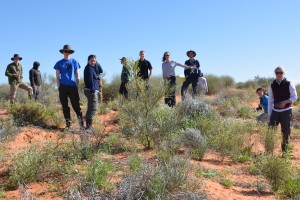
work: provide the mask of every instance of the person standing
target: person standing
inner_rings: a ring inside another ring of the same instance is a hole
[[[36,101],[39,97],[39,95],[41,90],[40,88],[42,84],[42,80],[40,70],[39,72],[40,63],[37,61],[36,60],[33,64],[33,68],[29,71],[29,77],[31,86],[33,89],[33,95]]]
[[[208,93],[208,87],[206,78],[203,76],[203,73],[201,73],[198,81],[198,86],[200,87],[201,91],[202,94],[204,95]]]
[[[56,71],[56,80],[59,92],[59,97],[63,110],[64,117],[66,121],[66,129],[70,128],[71,123],[70,108],[68,105],[68,97],[70,100],[73,108],[77,116],[79,123],[81,129],[84,129],[84,126],[82,114],[80,106],[80,101],[78,89],[79,79],[79,72],[80,64],[74,59],[69,56],[75,52],[70,45],[63,45],[63,49],[59,50],[64,56],[64,58],[60,60],[55,64],[54,68]]]
[[[121,75],[121,82],[119,92],[121,95],[125,95],[123,96],[128,100],[129,100],[128,87],[128,82],[129,84],[131,74],[130,71],[129,67],[126,63],[127,59],[124,57],[123,57],[119,60],[121,60],[121,64],[123,65]]]
[[[165,52],[162,59],[163,63],[162,64],[162,70],[163,78],[165,81],[165,82],[167,89],[165,96],[165,104],[166,104],[171,107],[175,106],[176,102],[176,82],[175,67],[178,66],[184,67],[185,69],[189,69],[190,67],[181,64],[171,60],[170,58],[170,54],[169,52]]]
[[[97,93],[99,92],[99,81],[95,69],[97,62],[96,57],[95,55],[91,55],[89,56],[88,57],[88,63],[85,68],[84,71],[84,80],[85,86],[84,93],[87,98],[88,102],[86,116],[86,129],[90,131],[94,131],[93,130],[92,126],[93,118],[97,110],[98,104],[98,97]]]
[[[185,80],[183,83],[181,90],[182,101],[183,100],[184,100],[187,90],[190,84],[192,84],[193,94],[194,95],[198,94],[197,93],[197,86],[200,76],[201,72],[200,69],[200,65],[199,61],[195,59],[196,55],[196,52],[192,50],[190,50],[186,53],[189,58],[190,59],[185,62],[185,65],[190,66],[192,66],[193,67],[189,69],[185,69],[184,74],[186,79]]]
[[[97,76],[98,82],[99,87],[98,98],[99,103],[102,103],[103,101],[103,91],[102,93],[103,79],[102,81],[103,77],[103,70],[99,62],[97,61],[94,68]]]
[[[32,87],[31,87],[22,81],[23,79],[23,75],[22,66],[20,62],[21,59],[22,61],[22,57],[19,56],[19,54],[14,54],[14,55],[11,59],[13,62],[8,65],[5,72],[5,76],[7,76],[10,87],[10,102],[12,103],[15,101],[17,89],[20,88],[25,90],[29,93],[28,94],[29,99],[31,99],[33,92],[33,91]]]
[[[137,77],[141,78],[141,79],[146,81],[147,88],[149,87],[148,84],[148,83],[152,76],[152,68],[153,70],[151,63],[147,60],[145,58],[145,51],[141,50],[139,54],[140,58],[137,62]]]
[[[267,123],[269,121],[268,110],[268,97],[269,99],[268,95],[263,88],[257,88],[256,92],[260,100],[260,104],[259,102],[257,109],[256,107],[256,111],[261,110],[265,111],[264,112],[258,116],[256,117],[258,118],[256,118],[258,122]]]
[[[274,70],[276,78],[271,85],[269,89],[268,109],[268,113],[270,117],[269,126],[272,127],[276,127],[280,122],[281,130],[283,137],[281,148],[283,152],[287,151],[291,130],[290,126],[292,115],[292,105],[298,98],[295,86],[291,82],[287,80],[284,76],[285,71],[283,67],[279,66]]]

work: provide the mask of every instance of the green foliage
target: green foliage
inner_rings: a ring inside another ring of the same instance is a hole
[[[141,161],[142,161],[138,155],[132,155],[127,158],[129,166],[130,171],[133,172],[139,172],[141,169],[142,165]]]
[[[212,179],[217,177],[220,176],[218,172],[214,170],[211,169],[199,168],[197,169],[196,170],[197,176],[203,177],[208,179]]]
[[[285,195],[290,198],[293,198],[300,194],[300,179],[291,179],[287,181],[283,184],[282,189],[282,190],[284,194]]]
[[[127,147],[125,143],[126,141],[123,135],[117,134],[110,134],[106,139],[103,145],[103,146],[106,151],[107,152],[111,154],[117,154],[123,152],[127,150]]]
[[[259,87],[261,87],[265,89],[268,89],[273,81],[274,79],[275,78],[271,78],[261,77],[257,75],[258,76],[255,76],[253,80],[249,80],[245,82],[240,82],[236,84],[238,89],[248,89],[255,90]]]
[[[2,188],[0,188],[0,198],[4,198],[5,196],[5,190]]]
[[[185,130],[184,130],[182,134],[183,134],[182,139],[184,145],[189,148],[190,154],[191,154],[191,158],[197,160],[202,160],[204,156],[207,149],[207,144],[206,137],[202,135],[200,131],[196,129],[187,129]]]
[[[234,184],[230,179],[226,178],[222,178],[220,181],[220,185],[221,184],[226,187],[229,188],[233,186]]]
[[[139,80],[139,79],[132,82],[131,93],[133,97],[133,94],[137,95],[136,98],[133,98],[129,101],[123,102],[120,108],[120,119],[121,129],[124,134],[132,138],[136,138],[147,148],[151,148],[154,146],[159,146],[162,141],[169,137],[172,133],[177,131],[181,128],[182,116],[177,113],[175,109],[170,108],[165,105],[160,105],[160,101],[164,95],[165,91],[164,87],[162,87],[163,83],[161,82],[151,82],[149,90],[148,88],[147,90],[145,81]]]
[[[257,164],[257,167],[262,175],[269,181],[272,186],[272,190],[276,192],[277,191],[285,184],[285,182],[291,179],[293,175],[293,171],[291,163],[288,159],[276,156],[270,155],[266,155],[268,156],[261,156]]]
[[[231,87],[234,86],[235,82],[233,78],[229,76],[220,76],[220,77],[213,75],[206,75],[205,78],[206,78],[209,90],[208,89],[208,94],[215,94],[224,89],[225,88]]]
[[[267,128],[262,128],[261,131],[263,134],[263,141],[264,147],[266,152],[269,153],[273,154],[273,153],[275,149],[277,140],[276,130],[275,128],[271,128],[265,129]]]
[[[113,172],[114,172],[115,167],[113,164],[113,163],[100,160],[95,160],[87,167],[86,176],[86,180],[91,183],[98,189],[107,189],[113,185],[107,180],[107,179],[109,175]]]
[[[19,130],[15,125],[14,120],[10,118],[6,119],[2,119],[1,117],[0,122],[0,143],[10,138],[11,138],[17,134]]]
[[[30,124],[35,125],[57,125],[55,124],[49,124],[49,121],[53,118],[59,118],[57,115],[57,111],[55,108],[49,107],[44,106],[36,102],[30,101],[25,102],[27,103],[16,103],[11,106],[8,113],[12,114],[14,120],[17,124],[22,126]]]
[[[55,174],[61,175],[66,172],[67,166],[60,163],[58,158],[55,154],[54,149],[50,147],[40,148],[33,146],[26,150],[17,154],[15,160],[10,164],[9,171],[9,185],[16,186],[20,183],[29,183],[35,181],[43,181],[43,177],[46,175]]]

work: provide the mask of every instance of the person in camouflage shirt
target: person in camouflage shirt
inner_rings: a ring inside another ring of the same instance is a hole
[[[32,87],[31,87],[22,81],[23,77],[22,74],[22,65],[20,64],[20,60],[22,60],[22,57],[19,56],[19,54],[14,54],[14,55],[11,59],[13,62],[8,65],[5,72],[5,76],[7,76],[10,87],[10,100],[12,104],[15,101],[17,89],[20,88],[26,90],[28,93],[29,98],[31,99],[33,92],[33,91]]]

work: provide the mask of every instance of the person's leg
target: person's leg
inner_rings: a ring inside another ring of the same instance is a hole
[[[271,114],[269,124],[268,123],[269,127],[270,128],[271,128],[275,129],[279,123],[280,119],[280,113],[273,110]]]
[[[181,90],[181,97],[183,101],[185,97],[187,92],[188,86],[190,85],[191,81],[187,78],[186,78],[182,85]]]
[[[193,97],[195,97],[196,96],[198,92],[197,93],[198,79],[197,78],[193,80],[192,83]]]
[[[70,126],[71,121],[70,112],[70,107],[68,105],[68,99],[69,91],[67,87],[68,86],[60,85],[59,90],[59,98],[62,106],[64,117],[66,121],[66,127],[69,128]]]
[[[102,103],[103,101],[103,96],[102,87],[102,83],[101,85],[99,80],[99,86],[98,99],[99,103]]]
[[[128,100],[129,100],[129,95],[128,86],[128,82],[126,83],[124,83],[124,90],[123,90],[125,98]]]
[[[284,111],[279,114],[281,114],[280,119],[281,128],[282,136],[283,138],[281,148],[282,146],[282,150],[284,153],[287,149],[291,132],[291,128],[290,126],[292,115],[292,109],[286,111]]]
[[[19,87],[22,89],[26,90],[28,93],[29,100],[30,99],[31,99],[33,95],[33,88],[25,83],[23,83],[23,82],[19,84]]]
[[[36,100],[39,98],[41,90],[41,86],[36,86],[36,90],[35,99]]]
[[[165,94],[165,99],[164,97],[165,104],[171,107],[171,96],[170,98],[171,94],[171,91],[170,78],[168,78],[164,80]]]
[[[72,106],[77,116],[80,127],[81,128],[83,129],[84,127],[83,118],[80,105],[80,100],[79,93],[77,87],[68,87],[69,91],[69,96],[71,103]]]
[[[175,76],[170,78],[170,82],[171,96],[170,95],[171,99],[171,107],[175,106],[176,104],[176,78]]]
[[[98,95],[94,93],[93,95],[89,90],[85,90],[84,93],[87,98],[88,102],[86,116],[86,128],[88,129],[92,128],[92,121],[95,114],[97,110],[98,99]]]
[[[10,84],[10,102],[13,103],[15,101],[17,88],[18,88],[18,84]]]

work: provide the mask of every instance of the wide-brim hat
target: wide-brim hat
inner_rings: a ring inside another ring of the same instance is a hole
[[[19,56],[19,54],[14,54],[14,55],[11,59],[13,62],[14,60],[14,58],[19,58],[17,59],[22,60],[22,57]]]
[[[194,50],[190,50],[188,51],[187,51],[186,55],[189,56],[189,54],[191,51],[194,55],[195,58],[196,56],[196,52]]]
[[[122,61],[123,60],[127,60],[126,57],[121,57],[123,58],[118,59]]]
[[[72,54],[76,51],[72,50],[72,49],[70,45],[65,45],[64,44],[63,49],[58,50],[61,51],[59,52],[63,54],[65,50],[66,51],[69,51],[70,54]]]

